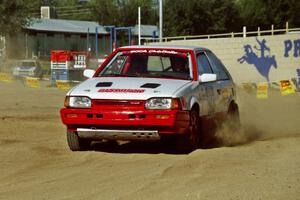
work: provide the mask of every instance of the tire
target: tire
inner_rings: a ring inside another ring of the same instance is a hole
[[[68,145],[70,149],[70,150],[75,151],[81,151],[88,150],[90,147],[91,141],[89,140],[78,138],[80,137],[76,134],[78,133],[72,132],[67,132],[67,139]]]
[[[177,136],[176,141],[176,150],[180,153],[189,153],[198,148],[200,143],[200,121],[199,114],[197,109],[192,109],[190,112],[190,123],[188,133],[184,135],[181,135]]]

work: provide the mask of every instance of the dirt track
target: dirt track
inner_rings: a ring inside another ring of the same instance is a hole
[[[178,155],[170,154],[160,143],[127,143],[119,146],[97,144],[94,151],[82,152],[71,152],[67,147],[65,135],[65,128],[60,121],[59,114],[59,109],[63,104],[65,92],[54,88],[44,88],[36,89],[28,88],[18,82],[9,84],[0,82],[1,97],[0,102],[0,143],[1,147],[0,156],[0,199],[56,199],[173,199],[177,200],[192,199],[300,199],[300,94],[281,97],[278,91],[272,91],[268,100],[256,100],[255,96],[241,91],[239,97],[241,117],[244,128],[239,137],[232,138],[227,134],[222,135],[231,146],[207,149],[200,149],[187,155]]]

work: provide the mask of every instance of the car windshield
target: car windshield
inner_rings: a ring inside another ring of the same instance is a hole
[[[35,62],[29,61],[25,61],[21,62],[20,66],[23,67],[29,67],[27,68],[31,67],[35,67],[35,65],[36,67]]]
[[[97,76],[110,76],[133,77],[150,77],[167,78],[188,79],[192,79],[190,56],[188,53],[183,53],[174,51],[166,50],[132,50],[130,51],[125,51],[117,53],[112,59],[100,72]]]

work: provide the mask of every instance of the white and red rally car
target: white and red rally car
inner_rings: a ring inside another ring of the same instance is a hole
[[[97,71],[85,70],[84,75],[90,78],[68,91],[65,100],[65,107],[60,110],[62,122],[67,126],[67,139],[70,149],[74,151],[84,150],[88,148],[93,140],[148,140],[175,139],[176,146],[180,150],[188,151],[197,148],[201,140],[202,130],[206,129],[200,124],[202,118],[217,118],[224,115],[226,119],[235,120],[239,118],[235,87],[230,75],[221,62],[211,51],[205,48],[197,47],[173,46],[131,46],[119,48],[110,55]]]

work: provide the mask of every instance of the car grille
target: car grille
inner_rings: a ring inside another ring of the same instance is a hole
[[[139,108],[143,108],[144,106],[144,101],[142,100],[93,100],[92,102],[92,106],[94,107],[105,108],[109,107],[120,108]]]

